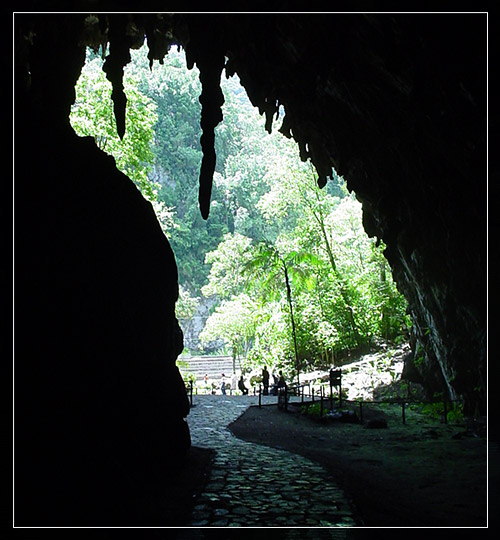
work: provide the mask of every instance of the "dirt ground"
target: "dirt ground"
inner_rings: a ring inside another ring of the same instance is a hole
[[[485,436],[475,436],[462,425],[445,424],[415,411],[406,411],[406,425],[402,421],[400,405],[390,405],[383,408],[363,407],[363,423],[320,422],[300,413],[298,406],[289,408],[288,412],[280,411],[273,405],[260,408],[253,406],[229,426],[235,436],[245,440],[287,450],[307,457],[322,464],[326,470],[342,487],[353,503],[363,526],[388,527],[483,527],[487,525],[487,441]],[[383,418],[387,424],[386,428],[367,428],[368,421]]]

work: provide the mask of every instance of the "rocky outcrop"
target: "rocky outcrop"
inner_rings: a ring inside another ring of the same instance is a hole
[[[202,344],[199,337],[205,326],[205,324],[210,315],[210,311],[213,309],[217,302],[215,297],[208,297],[201,296],[193,316],[188,319],[180,319],[179,323],[182,329],[184,338],[184,347],[192,354],[212,354],[220,350],[224,345],[224,341],[220,339],[209,344]]]
[[[480,15],[287,15],[183,14],[169,15],[18,15],[15,22],[16,130],[15,190],[16,220],[16,352],[15,373],[17,508],[26,512],[23,523],[76,522],[98,516],[128,516],[141,486],[155,485],[154,468],[183,454],[190,443],[184,419],[189,409],[175,361],[183,342],[173,310],[177,295],[177,274],[173,255],[149,205],[126,177],[116,171],[112,159],[99,153],[88,140],[78,139],[69,128],[68,115],[86,46],[110,42],[107,73],[114,86],[116,122],[122,132],[125,101],[120,91],[121,68],[127,59],[128,48],[141,46],[146,34],[152,59],[162,59],[172,42],[184,46],[189,64],[196,63],[201,70],[204,161],[200,179],[200,206],[205,217],[208,213],[213,159],[213,130],[220,118],[220,94],[216,81],[224,64],[227,75],[236,72],[254,105],[267,117],[267,127],[281,104],[286,109],[281,132],[297,140],[302,158],[314,162],[322,186],[335,168],[363,203],[366,232],[384,240],[396,281],[408,300],[417,340],[418,369],[426,386],[465,400],[468,413],[484,413],[486,406],[486,191],[486,18]]]

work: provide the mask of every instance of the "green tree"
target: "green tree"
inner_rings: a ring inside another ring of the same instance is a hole
[[[244,266],[248,260],[250,255],[250,251],[251,239],[238,233],[228,233],[223,236],[223,241],[218,245],[217,249],[207,253],[205,260],[206,263],[211,265],[208,277],[208,283],[202,289],[202,293],[206,296],[217,295],[223,299],[238,295],[243,292],[245,285],[245,278],[243,272]]]
[[[265,302],[256,302],[254,311],[255,329],[252,346],[243,362],[245,369],[249,370],[266,365],[274,371],[281,369],[288,379],[294,376],[295,370],[293,360],[294,356],[293,347],[290,341],[290,323],[286,308],[281,300],[276,301],[269,299]]]
[[[334,197],[328,193],[328,189],[318,187],[311,165],[298,163],[297,156],[289,154],[283,154],[275,175],[281,174],[280,181],[275,180],[271,189],[258,203],[264,217],[269,220],[283,219],[285,217],[288,221],[291,210],[298,212],[291,234],[309,240],[309,247],[304,248],[315,252],[322,251],[331,269],[332,276],[340,285],[339,290],[348,322],[357,345],[360,345],[362,341],[353,308],[346,289],[345,277],[338,264],[334,249],[332,229],[328,221],[330,217],[336,215],[335,208],[345,200],[349,198],[345,189],[339,181],[338,176],[336,180],[341,187],[336,191],[342,193],[343,198]]]
[[[297,382],[299,382],[300,370],[294,310],[294,303],[291,284],[293,276],[297,291],[301,286],[311,289],[314,285],[313,277],[304,267],[304,263],[316,265],[319,261],[312,253],[292,251],[283,254],[274,246],[263,243],[260,243],[252,257],[245,265],[245,269],[251,277],[256,278],[256,282],[262,289],[265,296],[280,295],[284,287],[286,294],[286,299],[290,317],[292,338],[294,347]],[[255,287],[255,282],[251,285]]]

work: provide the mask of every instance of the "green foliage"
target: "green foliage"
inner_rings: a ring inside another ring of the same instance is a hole
[[[274,371],[282,370],[287,377],[291,376],[294,364],[293,360],[294,354],[291,339],[290,319],[287,313],[286,307],[283,302],[271,302],[257,303],[254,311],[255,329],[253,344],[242,364],[248,370],[266,365]]]
[[[339,351],[371,344],[379,340],[403,340],[410,323],[405,300],[398,291],[383,253],[385,245],[367,236],[362,227],[362,206],[337,174],[320,190],[310,163],[301,162],[296,142],[281,135],[275,127],[270,135],[264,129],[265,121],[249,101],[236,76],[222,79],[221,86],[224,94],[223,121],[216,129],[217,160],[209,219],[203,221],[198,206],[198,176],[202,155],[200,143],[200,85],[198,69],[186,70],[184,52],[171,48],[162,66],[155,62],[150,70],[146,47],[132,53],[124,78],[128,99],[126,136],[121,142],[116,134],[110,98],[111,88],[101,69],[102,60],[90,56],[78,85],[72,120],[78,133],[92,136],[103,150],[112,152],[120,168],[125,171],[153,204],[173,248],[179,269],[180,295],[176,308],[181,323],[194,315],[202,294],[218,301],[201,337],[205,343],[221,339],[234,356],[240,356],[244,370],[264,365],[283,370],[289,380],[297,370],[332,365]]]
[[[454,403],[451,408],[452,409],[447,412],[447,422],[450,423],[454,423],[458,424],[463,422],[464,420],[463,405],[462,403]]]
[[[202,292],[205,296],[217,295],[221,298],[228,298],[243,292],[245,284],[245,278],[243,270],[249,259],[250,255],[249,251],[251,243],[251,239],[238,233],[226,233],[217,248],[206,255],[205,262],[210,265],[210,271],[208,277],[208,284],[201,288]]]
[[[176,317],[180,320],[187,320],[191,319],[194,315],[199,304],[199,299],[194,297],[181,285],[179,288],[179,297],[176,303]]]
[[[189,366],[188,362],[187,362],[183,360],[177,360],[176,365],[183,370],[183,379],[186,386],[191,383],[195,384],[196,382],[196,376],[193,372],[188,372]]]
[[[71,110],[70,122],[77,135],[93,137],[96,144],[101,150],[115,157],[117,168],[127,175],[153,205],[155,212],[164,232],[168,235],[174,224],[172,211],[157,196],[159,185],[149,179],[154,159],[153,142],[155,133],[154,126],[158,119],[155,103],[138,89],[139,78],[126,69],[124,76],[124,89],[127,96],[126,123],[126,132],[122,141],[118,135],[115,123],[111,98],[112,88],[102,69],[103,60],[88,50],[86,63],[75,88],[76,98]]]
[[[137,81],[125,71],[124,86],[128,104],[126,114],[126,133],[122,141],[118,136],[114,119],[111,97],[112,88],[102,69],[103,60],[99,57],[92,58],[88,55],[86,64],[76,86],[76,100],[72,107],[71,120],[74,130],[81,136],[92,136],[99,148],[115,157],[117,167],[130,177],[148,197],[154,198],[153,188],[147,175],[150,171],[153,160],[152,143],[154,135],[153,127],[157,120],[156,107],[154,103],[137,89]]]
[[[439,399],[443,396],[437,394],[434,396],[437,402],[423,404],[421,407],[420,412],[432,419],[437,420],[443,420],[445,409],[444,402]],[[448,423],[460,423],[464,421],[463,408],[463,403],[453,403],[447,402],[446,407],[446,419]]]
[[[222,338],[230,348],[232,357],[236,358],[248,350],[250,340],[254,333],[253,303],[247,295],[242,294],[238,296],[234,296],[229,300],[224,300],[216,309],[207,321],[204,329],[200,335],[201,343],[206,344]]]
[[[301,406],[300,411],[303,414],[312,418],[319,421],[322,417],[322,408],[320,402]],[[327,412],[326,409],[323,409],[323,416]]]

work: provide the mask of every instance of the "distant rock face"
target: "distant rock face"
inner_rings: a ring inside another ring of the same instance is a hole
[[[190,351],[196,351],[205,352],[205,347],[202,346],[199,337],[204,328],[206,322],[210,314],[210,310],[214,306],[216,302],[215,298],[208,298],[202,297],[192,318],[188,320],[180,320],[180,325],[183,330],[184,340],[184,346]],[[224,344],[223,340],[219,340],[212,344],[215,351],[219,350]]]
[[[384,240],[395,279],[408,300],[414,322],[416,367],[430,391],[445,389],[451,396],[466,399],[466,411],[484,413],[486,406],[486,82],[485,17],[478,15],[304,15],[125,15],[54,15],[17,15],[15,20],[16,156],[15,164],[16,302],[16,460],[18,509],[25,509],[24,524],[84,520],[97,515],[127,514],[141,486],[156,484],[155,465],[173,461],[189,447],[189,433],[184,420],[189,407],[175,361],[182,348],[182,336],[173,311],[178,292],[175,260],[150,207],[127,178],[116,171],[112,159],[98,152],[88,140],[77,139],[69,127],[68,116],[76,81],[84,61],[84,45],[110,41],[111,56],[106,67],[116,90],[115,103],[119,125],[123,127],[123,97],[120,91],[121,68],[127,61],[129,47],[139,47],[147,36],[151,60],[163,58],[172,42],[185,46],[188,65],[198,64],[204,88],[202,122],[206,160],[201,176],[200,206],[207,213],[213,161],[212,131],[221,115],[217,79],[227,57],[226,73],[237,73],[253,104],[270,120],[282,104],[286,112],[281,132],[297,139],[302,157],[312,159],[322,185],[335,167],[363,203],[365,231]]]

